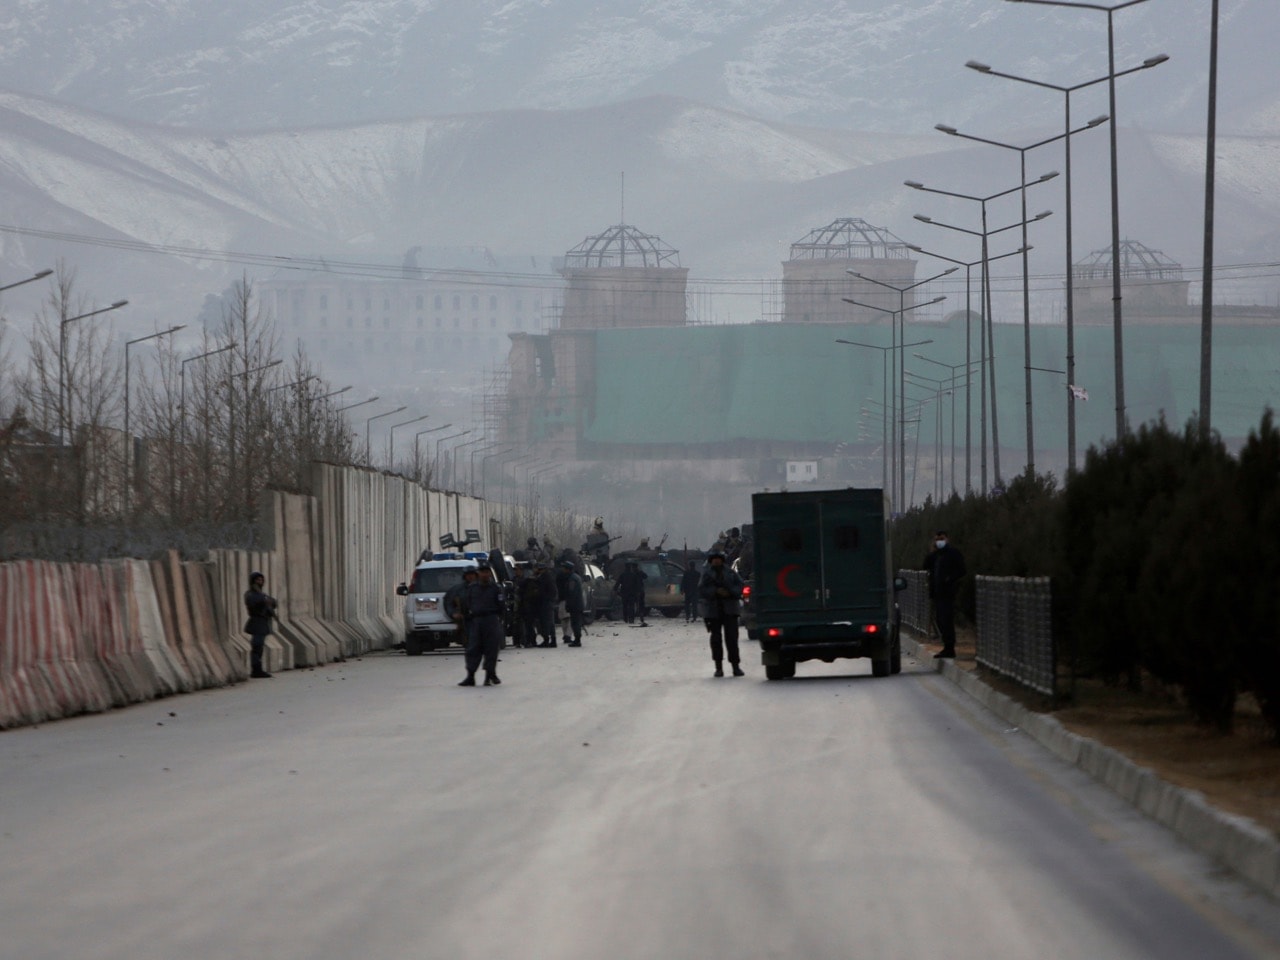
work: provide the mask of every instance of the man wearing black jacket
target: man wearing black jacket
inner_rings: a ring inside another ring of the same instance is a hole
[[[935,549],[926,560],[931,595],[934,601],[935,617],[943,646],[942,650],[935,655],[935,659],[954,659],[956,655],[955,646],[956,642],[954,618],[955,614],[955,600],[960,582],[967,572],[963,554],[951,544],[946,530],[938,530],[935,535]]]
[[[263,573],[255,571],[250,574],[250,585],[244,596],[244,601],[248,615],[244,630],[250,636],[251,646],[250,660],[251,664],[250,678],[272,678],[271,674],[263,669],[263,658],[266,637],[272,632],[271,622],[277,615],[277,601],[263,591],[265,580]]]
[[[704,620],[708,631],[714,664],[714,676],[723,677],[722,661],[726,652],[735,678],[745,675],[740,666],[738,631],[740,600],[744,585],[740,576],[727,565],[724,550],[713,549],[708,555],[707,566],[700,581],[699,592]]]

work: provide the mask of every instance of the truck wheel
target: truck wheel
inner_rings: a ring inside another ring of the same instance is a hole
[[[794,662],[789,662],[776,665],[765,665],[766,678],[769,680],[778,680],[794,678],[796,666]]]
[[[901,648],[900,635],[895,628],[893,635],[890,660],[890,672],[895,675],[900,674],[902,665],[901,660]]]
[[[882,659],[872,659],[872,675],[875,677],[886,677],[890,675],[892,671],[891,656],[887,655]]]
[[[404,642],[404,649],[407,656],[421,656],[423,651],[422,642],[418,637],[410,635],[406,635]]]

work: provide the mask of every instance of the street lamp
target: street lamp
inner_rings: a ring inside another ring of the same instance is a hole
[[[988,256],[985,260],[965,261],[928,251],[916,245],[907,244],[908,250],[965,267],[966,277],[965,367],[985,364],[985,348],[979,352],[983,359],[971,361],[971,321],[972,317],[971,298],[971,269],[982,264],[985,272],[986,265],[992,261],[1018,255],[1024,252],[1020,249],[993,257]],[[966,475],[965,492],[969,493],[972,488],[971,453],[971,427],[972,415],[971,392],[971,377],[967,376],[965,381],[966,415],[965,458]],[[985,400],[985,381],[980,372],[982,423],[982,454],[985,468],[986,445]],[[906,181],[907,185],[926,192],[947,193],[946,191],[934,190],[916,182]],[[984,342],[985,329],[980,325],[980,348]],[[1051,175],[1045,175],[1042,180]]]
[[[380,419],[384,417],[390,416],[407,409],[407,405],[402,405],[394,409],[386,412],[366,419],[366,460],[369,466],[372,466],[371,446],[370,435],[370,427],[373,420]]]
[[[381,398],[377,395],[376,395],[365,400],[337,408],[336,413],[340,413],[350,409],[352,409],[375,402]]]
[[[323,400],[328,399],[334,396],[340,395],[345,393],[352,389],[352,385],[348,385],[344,387],[319,396],[316,400]]]
[[[53,270],[49,269],[45,269],[28,278],[0,286],[0,292],[6,291],[13,288],[42,279],[52,274]]]
[[[917,213],[914,218],[922,222],[981,238],[982,261],[984,265],[983,273],[986,338],[984,345],[985,357],[990,385],[993,464],[996,484],[1001,484],[998,430],[992,301],[989,264],[995,258],[989,257],[989,238],[999,233],[1023,226],[1021,222],[990,230],[987,224],[986,201],[1002,194],[997,194],[987,198],[972,198],[982,200],[982,229],[978,231],[945,223]],[[983,443],[981,472],[983,493],[987,490],[985,433],[986,415],[985,405],[986,389],[981,394],[983,401],[982,417],[983,427]],[[1051,216],[1051,211],[1046,210],[1036,214],[1030,221],[1035,222]],[[1015,253],[1023,253],[1021,246]],[[1014,192],[1009,190],[1002,193]]]
[[[947,368],[950,372],[949,381],[953,392],[961,376],[955,371],[964,369],[964,383],[966,390],[966,402],[968,406],[972,373],[969,368],[976,366],[981,367],[981,361],[968,361],[957,364],[948,364],[942,361],[927,357],[919,353],[913,353],[914,358]],[[951,451],[950,472],[952,493],[956,492],[955,477],[955,405],[953,396],[953,401],[951,405]],[[969,464],[968,447],[971,437],[968,424],[966,424],[966,468]],[[966,406],[966,417],[971,413]],[[968,493],[968,477],[965,491]]]
[[[129,349],[134,344],[159,338],[184,329],[185,325],[175,325],[168,329],[147,336],[125,341],[125,361],[124,456],[124,510],[126,518],[130,511],[131,502],[131,477],[132,439],[130,421],[130,368]]]
[[[1014,150],[1019,153],[1021,178],[1022,253],[1024,330],[1024,380],[1026,413],[1027,463],[1026,469],[1029,475],[1034,475],[1034,434],[1033,401],[1030,372],[1031,360],[1028,238],[1027,234],[1026,155],[1028,151],[1060,140],[1068,139],[1072,134],[1082,132],[1107,121],[1107,116],[1099,116],[1089,121],[1085,126],[1073,131],[1069,128],[1063,133],[1023,146],[1016,145],[963,133],[950,126],[939,124],[934,128],[949,135],[1006,149]]]
[[[400,427],[413,424],[429,418],[430,415],[422,415],[415,418],[393,425],[389,429],[389,467],[393,472],[395,468],[394,455],[394,430]]]
[[[924,388],[933,390],[935,403],[935,433],[934,444],[935,466],[935,485],[934,490],[935,502],[940,502],[942,495],[942,396],[950,391],[945,387],[948,381],[944,378],[929,378],[910,370],[904,370],[904,376],[911,379],[911,386],[922,386],[916,380],[932,385]],[[954,430],[951,437],[954,450]],[[954,396],[952,407],[954,423]],[[917,436],[917,448],[919,440]]]
[[[1022,2],[1050,6],[1079,8],[1106,12],[1107,19],[1109,115],[1111,119],[1110,138],[1110,169],[1113,325],[1114,331],[1116,414],[1116,442],[1121,443],[1128,431],[1125,410],[1123,358],[1121,259],[1119,213],[1118,159],[1116,85],[1114,29],[1114,12],[1142,3],[1147,0],[1125,0],[1112,4],[1105,4],[1075,0],[1009,0],[1009,2]]]
[[[183,360],[180,364],[180,416],[181,456],[183,463],[183,494],[186,495],[186,487],[185,480],[186,474],[188,438],[185,395],[185,388],[186,378],[185,373],[187,364],[233,349],[235,345],[234,341],[222,347]],[[171,484],[171,513],[177,509],[174,500],[176,493]],[[208,469],[205,473],[207,484],[208,478]]]
[[[1112,79],[1111,74],[1068,86],[1057,85],[995,70],[989,66],[976,61],[968,61],[965,66],[980,73],[1012,80],[1064,93],[1065,215],[1066,309],[1067,354],[1066,358],[1068,385],[1075,384],[1073,269],[1073,228],[1071,126],[1071,96],[1074,92]],[[1076,469],[1076,422],[1073,392],[1068,389],[1068,473],[1074,473]],[[1116,77],[1123,76],[1156,66],[1168,60],[1168,55],[1161,54],[1144,60],[1142,64],[1119,72]]]
[[[505,462],[510,463],[518,463],[523,460],[532,458],[535,454],[527,453],[515,458],[514,460],[506,460],[507,455],[517,452],[514,448],[488,455],[489,457],[482,458],[481,481],[481,499],[486,499],[487,491],[487,474],[484,467],[484,461],[493,456],[498,456],[497,465],[500,466]]]
[[[453,425],[450,422],[443,425],[419,431],[414,435],[414,468],[415,480],[421,481],[421,463],[419,442],[419,438],[424,435],[441,431],[447,429]]]
[[[441,444],[446,441],[455,439],[469,434],[473,431],[469,429],[436,440],[435,457],[433,460],[432,469],[433,476],[438,473],[441,453]]]
[[[882,492],[891,490],[888,480],[888,464],[891,459],[890,453],[891,445],[896,449],[896,439],[890,436],[888,428],[889,402],[888,383],[888,359],[890,351],[932,343],[932,339],[924,340],[907,344],[887,346],[837,339],[835,343],[878,350],[882,353]],[[896,459],[893,460],[896,474]],[[877,307],[872,309],[885,310]]]
[[[456,445],[453,451],[450,467],[450,487],[457,492],[457,474],[458,452],[465,447],[483,443],[488,439],[483,433],[481,435],[471,440]]]
[[[472,495],[475,495],[474,471],[475,457],[476,453],[487,450],[492,451],[481,457],[481,470],[480,474],[483,486],[485,466],[486,462],[494,456],[511,452],[515,449],[509,446],[503,447],[502,442],[498,441],[488,446],[481,446],[472,451],[470,457],[469,489]],[[501,448],[495,450],[495,446]]]
[[[60,445],[65,444],[70,438],[72,431],[70,411],[71,399],[69,386],[66,382],[66,329],[69,324],[120,308],[128,304],[128,300],[119,300],[106,307],[61,320],[59,332],[59,435]]]
[[[895,311],[878,308],[882,312],[891,314],[891,325],[894,329],[894,344],[905,339],[905,324],[904,315],[909,310],[939,302],[946,297],[937,297],[930,301],[908,307],[906,303],[906,293],[923,285],[955,272],[959,268],[951,267],[934,276],[913,282],[904,286],[900,286],[851,270],[845,271],[857,278],[897,292],[899,296],[899,309]],[[900,442],[897,449],[899,468],[897,474],[898,491],[895,491],[897,502],[902,505],[905,494],[905,460],[903,427],[899,423],[898,430]],[[899,402],[894,409],[899,410],[904,408],[902,380],[903,358],[900,353],[898,359]],[[847,298],[841,298],[847,302],[866,307],[870,306]],[[900,324],[902,328],[900,338],[897,328]]]

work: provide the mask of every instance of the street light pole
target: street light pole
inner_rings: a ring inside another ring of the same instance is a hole
[[[71,400],[70,386],[66,382],[66,328],[71,323],[118,309],[128,304],[128,300],[119,300],[106,307],[61,320],[59,332],[59,432],[60,446],[65,444],[71,439],[72,429],[70,412]]]
[[[895,334],[895,344],[905,340],[905,313],[916,306],[907,307],[905,299],[906,293],[925,284],[955,272],[958,268],[950,267],[935,276],[913,282],[904,286],[898,286],[852,270],[846,271],[857,278],[897,292],[899,296],[899,309],[895,311],[884,311],[895,315],[894,327],[901,326],[900,337]],[[905,495],[905,426],[898,423],[899,441],[897,450],[899,461],[898,480],[899,488],[898,492],[899,503],[903,503]],[[899,401],[895,408],[897,410],[905,409],[904,382],[903,372],[905,360],[899,353],[897,377],[899,384]],[[940,302],[946,297],[939,297],[918,306]],[[847,298],[843,298],[846,302],[855,303]]]
[[[891,437],[888,429],[889,397],[888,359],[891,351],[908,347],[928,344],[935,341],[930,339],[899,346],[887,346],[837,339],[836,343],[877,350],[882,353],[882,401],[881,405],[882,423],[882,491],[893,491],[889,485],[888,464],[891,460],[890,452],[891,444],[896,450],[896,439]],[[872,309],[884,311],[886,308],[874,307]],[[896,474],[896,459],[893,459]]]
[[[1110,127],[1110,167],[1113,319],[1115,370],[1116,414],[1116,443],[1121,443],[1127,435],[1128,429],[1125,409],[1122,313],[1121,257],[1119,215],[1118,146],[1114,28],[1114,12],[1142,3],[1147,0],[1127,0],[1109,5],[1078,0],[1009,0],[1009,2],[1031,3],[1040,5],[1089,9],[1105,12],[1107,16],[1108,79]]]
[[[183,360],[180,364],[180,416],[181,458],[183,466],[182,475],[183,479],[182,484],[184,498],[187,492],[185,480],[187,473],[188,436],[187,423],[187,409],[185,399],[186,368],[188,364],[233,349],[236,344],[230,343],[222,347]],[[176,492],[171,486],[171,514],[176,511]]]
[[[415,418],[393,425],[389,429],[389,469],[394,472],[395,468],[394,455],[394,431],[399,427],[413,424],[429,418],[430,415],[422,415]]]
[[[414,434],[414,480],[421,482],[421,461],[419,440],[421,436],[442,431],[452,426],[452,422],[432,428],[427,428]]]
[[[972,372],[969,368],[982,365],[980,361],[968,361],[958,364],[948,364],[942,361],[927,357],[922,354],[914,353],[914,357],[920,360],[938,365],[950,370],[950,376],[951,390],[955,389],[960,376],[956,371],[964,368],[964,382],[966,390],[966,400],[969,393],[969,386],[972,376]],[[952,439],[950,468],[952,488],[952,493],[956,492],[955,479],[955,405],[953,394],[951,434]],[[970,440],[970,432],[966,427],[966,446]],[[968,457],[966,453],[966,467],[968,464]]]
[[[373,464],[371,452],[370,428],[373,420],[380,419],[384,417],[390,416],[407,409],[407,405],[402,405],[394,409],[386,412],[366,419],[366,461],[369,466]]]
[[[965,267],[966,271],[966,281],[965,366],[982,365],[986,360],[972,361],[971,328],[972,311],[971,306],[971,270],[974,266],[985,265],[983,260],[965,261],[928,251],[916,245],[907,244],[908,248],[918,253]],[[965,385],[966,413],[965,446],[965,494],[972,491],[971,446],[972,405],[971,400],[971,376],[966,376]],[[984,388],[982,398],[983,420],[982,424],[984,471],[985,467],[985,389],[981,369],[979,373],[980,386]],[[1018,255],[1024,252],[1020,249],[993,257],[987,257],[986,263]],[[945,191],[934,190],[916,182],[908,181],[906,185],[928,192],[945,193]],[[980,342],[985,331],[980,321]],[[916,354],[922,359],[928,359]]]
[[[1113,79],[1109,74],[1069,86],[1062,86],[995,70],[988,65],[975,61],[968,61],[965,66],[978,72],[1064,93],[1065,230],[1066,326],[1067,347],[1066,358],[1068,385],[1067,397],[1068,473],[1073,474],[1076,469],[1076,425],[1075,396],[1071,388],[1075,383],[1074,318],[1073,189],[1071,138],[1071,96],[1074,92]],[[1142,64],[1119,72],[1117,78],[1156,66],[1168,60],[1168,55],[1161,54],[1144,60]]]
[[[987,367],[990,384],[991,406],[992,459],[996,486],[1002,485],[999,457],[1000,447],[999,443],[992,307],[992,299],[989,264],[994,258],[989,255],[989,238],[999,233],[1022,226],[1021,222],[994,229],[988,227],[986,201],[1021,188],[1014,188],[988,198],[971,198],[981,200],[982,229],[978,231],[949,224],[918,214],[913,217],[919,221],[981,238],[981,247],[983,270],[985,326],[985,339],[982,346],[982,358]],[[985,381],[982,393],[982,453],[981,478],[983,493],[987,493],[986,470],[986,403],[987,387]],[[1042,211],[1031,218],[1032,222],[1048,218],[1052,211]],[[1039,182],[1049,179],[1057,174],[1046,174]],[[1021,247],[1013,253],[1022,254]],[[941,193],[946,191],[930,191]]]
[[[1070,135],[1092,128],[1106,121],[1107,117],[1096,117],[1083,127],[1073,131],[1069,129],[1063,133],[1024,146],[1020,146],[960,132],[956,128],[941,124],[935,125],[935,129],[949,135],[1018,152],[1020,161],[1023,294],[1024,354],[1024,380],[1027,454],[1026,459],[1026,470],[1029,476],[1035,473],[1033,400],[1031,378],[1031,354],[1029,276],[1029,258],[1027,202],[1026,155],[1031,150],[1064,139],[1069,139]]]
[[[433,479],[439,471],[441,452],[441,444],[446,441],[455,439],[469,434],[473,431],[469,429],[436,440],[435,455],[432,465]]]
[[[130,514],[132,485],[131,481],[132,441],[130,418],[130,347],[134,344],[156,339],[176,332],[185,328],[185,325],[176,325],[168,329],[147,336],[126,341],[125,351],[124,442],[124,489],[123,500],[125,518]]]

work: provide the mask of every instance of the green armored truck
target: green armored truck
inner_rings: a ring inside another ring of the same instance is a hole
[[[754,535],[754,569],[752,601],[767,679],[776,680],[794,677],[797,662],[820,660],[830,663],[839,658],[870,658],[874,676],[881,677],[901,671],[900,621],[894,595],[907,584],[901,577],[894,581],[886,523],[888,508],[882,489],[851,489],[754,494],[752,500]]]

